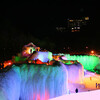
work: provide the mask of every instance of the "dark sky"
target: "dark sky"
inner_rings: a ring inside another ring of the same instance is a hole
[[[11,31],[13,35],[17,37],[19,36],[18,34],[24,33],[26,36],[30,33],[32,36],[37,38],[46,42],[47,39],[51,41],[52,42],[56,43],[57,47],[62,47],[60,48],[67,47],[65,48],[70,47],[76,49],[85,48],[85,46],[87,46],[91,49],[94,49],[99,50],[100,48],[99,44],[100,30],[99,31],[100,17],[99,13],[100,11],[99,6],[100,6],[98,2],[95,0],[53,0],[54,1],[49,0],[45,1],[47,2],[35,0],[33,1],[23,2],[19,1],[15,2],[16,1],[10,2],[11,1],[5,2],[4,0],[1,4],[0,2],[0,21],[1,19],[0,28],[1,34],[5,33],[2,31],[6,31],[5,34],[10,34]],[[69,32],[60,33],[56,32],[56,27],[62,26],[66,26],[66,23],[67,19],[71,17],[72,18],[82,17],[83,16],[89,16],[90,18],[89,23],[85,30],[81,32],[77,33],[73,33]]]

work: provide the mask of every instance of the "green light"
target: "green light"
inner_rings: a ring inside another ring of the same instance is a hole
[[[51,62],[52,58],[53,60],[52,56],[52,52],[48,52],[48,58]]]
[[[61,60],[61,62],[67,65],[76,64],[78,64],[77,60]]]
[[[89,70],[91,70],[91,72],[94,68],[99,62],[99,57],[95,56],[81,55],[74,55],[72,56],[68,54],[69,55],[64,55],[66,56],[68,60],[77,60],[78,61],[83,65],[84,69]]]
[[[24,62],[27,58],[24,58],[16,56],[15,57],[13,60],[16,62],[20,62],[20,61]]]

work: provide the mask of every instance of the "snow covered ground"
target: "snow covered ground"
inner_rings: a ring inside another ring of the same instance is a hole
[[[77,87],[79,92],[83,92],[95,90],[100,89],[100,84],[99,86],[100,82],[100,75],[87,71],[86,70],[84,78],[82,83],[78,84],[80,83],[68,83],[68,88],[69,86],[70,93],[75,93],[75,90]],[[96,88],[96,84],[97,82],[97,86]]]
[[[86,70],[84,78],[83,83],[79,84],[80,83],[68,83],[69,91],[70,89],[70,94],[68,94],[61,96],[51,99],[49,100],[100,100],[100,75],[87,71]],[[78,93],[75,92],[75,89],[78,88]],[[97,82],[97,86],[96,88],[96,84]]]
[[[51,99],[49,100],[100,100],[100,90],[94,90],[96,91],[91,91],[78,93],[74,94],[76,93],[70,94],[69,94],[58,97]]]

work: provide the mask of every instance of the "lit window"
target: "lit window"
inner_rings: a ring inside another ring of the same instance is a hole
[[[85,20],[89,20],[89,17],[85,17]]]

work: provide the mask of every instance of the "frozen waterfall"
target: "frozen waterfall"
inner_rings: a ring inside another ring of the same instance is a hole
[[[68,73],[66,68],[63,63],[62,65],[60,62],[60,65],[50,65],[48,66],[44,64],[45,65],[29,64],[13,65],[11,69],[10,70],[6,72],[0,73],[0,100],[48,100],[49,98],[53,98],[66,94],[68,89]]]

